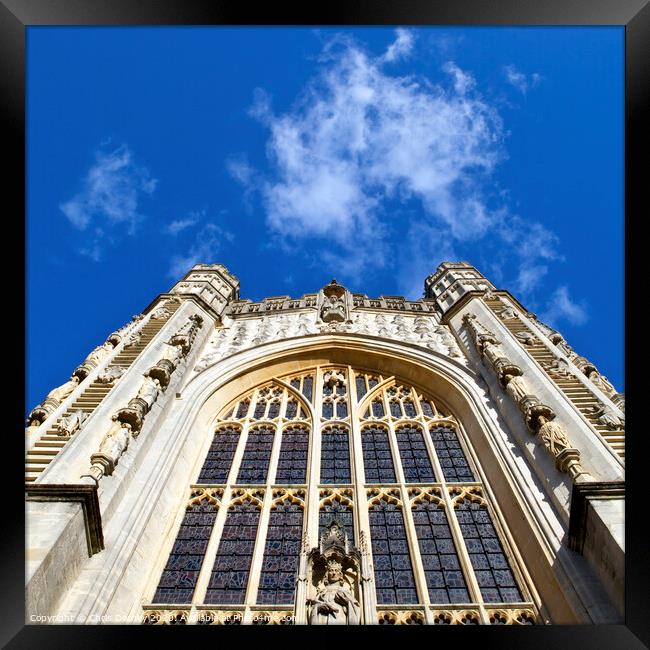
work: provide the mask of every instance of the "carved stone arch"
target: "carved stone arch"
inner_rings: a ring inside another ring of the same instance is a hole
[[[283,423],[280,432],[283,433],[289,429],[298,429],[303,431],[311,435],[312,427],[311,423],[303,420],[288,420]]]
[[[423,430],[423,426],[421,422],[415,419],[409,418],[395,418],[393,415],[393,419],[398,421],[394,422],[396,432],[400,428],[404,426],[415,426]]]
[[[461,430],[459,424],[453,416],[448,417],[428,419],[427,422],[427,427],[429,430],[436,427],[446,427],[452,429],[459,435],[461,435]]]
[[[312,405],[309,402],[303,395],[287,382],[281,379],[277,378],[273,381],[287,390],[289,395],[295,398],[309,416],[309,422],[312,423],[317,421],[317,416]],[[302,421],[298,419],[295,421]]]
[[[356,368],[387,378],[397,377],[423,395],[444,396],[443,407],[456,418],[474,459],[480,459],[481,474],[494,503],[493,520],[501,524],[507,512],[509,543],[520,562],[519,548],[526,547],[528,552],[541,558],[552,558],[557,554],[554,525],[547,517],[568,518],[568,505],[549,495],[558,513],[541,514],[539,504],[521,500],[525,474],[518,467],[520,459],[514,457],[504,437],[510,435],[496,415],[493,403],[482,387],[478,372],[443,354],[392,340],[378,340],[372,336],[339,332],[317,334],[307,337],[269,342],[254,349],[243,350],[216,363],[191,377],[183,390],[183,399],[175,417],[177,437],[199,436],[217,409],[242,393],[242,386],[253,387],[273,379],[311,370],[316,365],[341,365]],[[549,618],[563,621],[584,619],[580,598],[563,587],[570,579],[566,570],[550,562],[541,561],[527,568],[531,583],[539,593],[540,601],[547,603]],[[351,406],[352,416],[361,419],[362,411],[388,381],[384,380],[365,395],[360,404]],[[423,431],[434,422],[427,419]],[[308,404],[308,412],[315,416],[312,406]],[[537,494],[536,486],[532,485],[532,493]]]
[[[320,430],[321,434],[326,433],[328,428],[333,427],[337,427],[344,428],[349,435],[351,428],[350,423],[343,420],[333,419],[325,421],[321,424]]]
[[[388,423],[381,420],[371,421],[365,420],[360,428],[361,435],[368,429],[376,428],[380,428],[387,433],[389,433],[389,427]]]
[[[395,376],[390,376],[380,382],[373,388],[366,393],[353,410],[353,417],[359,419],[363,419],[363,414],[365,409],[369,408],[370,404],[378,394],[381,394],[384,389],[390,387],[396,383],[396,380]]]

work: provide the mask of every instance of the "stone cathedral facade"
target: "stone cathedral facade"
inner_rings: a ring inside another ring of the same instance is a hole
[[[578,355],[562,337],[466,263],[444,263],[425,282],[423,299],[353,294],[335,280],[302,298],[270,297],[258,302],[240,298],[239,280],[220,264],[197,266],[97,348],[29,414],[26,432],[26,623],[96,623],[245,625],[422,624],[537,624],[616,623],[624,618],[624,398],[587,359]]]

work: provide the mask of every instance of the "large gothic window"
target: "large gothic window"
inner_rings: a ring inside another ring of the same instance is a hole
[[[191,608],[205,622],[224,624],[305,622],[293,618],[307,611],[307,557],[332,530],[340,529],[341,538],[363,563],[365,579],[357,584],[359,600],[372,603],[374,618],[365,623],[486,623],[499,621],[511,611],[513,620],[530,622],[537,616],[529,589],[502,532],[504,525],[482,482],[482,474],[461,425],[448,407],[425,389],[369,370],[327,365],[279,377],[240,395],[219,413],[206,437],[204,455],[166,552],[149,608]]]

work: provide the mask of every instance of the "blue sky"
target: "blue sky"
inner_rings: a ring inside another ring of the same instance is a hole
[[[298,296],[317,289],[334,277],[354,292],[420,297],[425,276],[444,260],[467,260],[563,334],[578,353],[592,360],[619,390],[623,390],[623,168],[624,28],[596,28],[275,28],[69,28],[27,28],[27,360],[26,406],[31,409],[55,386],[64,382],[89,351],[175,282],[194,263],[224,263],[241,281],[241,297]]]

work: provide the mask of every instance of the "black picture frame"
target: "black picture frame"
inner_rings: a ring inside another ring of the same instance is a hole
[[[25,29],[34,25],[372,25],[620,25],[625,27],[625,155],[626,290],[626,340],[637,341],[636,359],[626,351],[627,450],[628,480],[626,519],[626,616],[624,625],[599,626],[550,626],[495,628],[483,627],[472,633],[472,642],[503,647],[547,648],[629,649],[650,647],[650,566],[644,532],[644,432],[635,426],[640,420],[637,397],[643,389],[633,383],[634,368],[640,368],[645,340],[640,330],[642,318],[633,318],[633,310],[641,291],[640,239],[629,234],[644,219],[648,182],[646,178],[648,103],[650,68],[650,7],[647,0],[406,0],[390,2],[379,0],[331,1],[314,6],[271,3],[254,7],[250,4],[208,0],[0,0],[0,88],[5,166],[5,210],[14,215],[25,214]],[[0,644],[10,648],[52,647],[56,648],[99,647],[127,638],[129,642],[150,641],[153,627],[101,625],[24,625],[24,509],[17,493],[24,484],[22,455],[19,433],[11,428],[9,451],[4,454],[5,504],[15,504],[19,512],[13,520],[3,514],[2,554]],[[309,634],[304,643],[314,642],[313,630],[266,628],[263,638],[293,642],[294,635]],[[357,643],[348,634],[363,634],[362,643],[382,629],[372,625],[363,629],[330,631],[337,643]],[[212,627],[211,642],[243,642],[255,629],[222,631],[217,638]],[[383,627],[382,638],[393,644],[414,633],[412,629]],[[448,630],[427,641],[453,643],[468,642],[467,631],[456,634]],[[24,287],[13,280],[16,295],[13,305],[24,305]],[[23,400],[18,396],[19,420],[23,420]],[[25,251],[24,231],[17,233]],[[165,641],[180,633],[166,632]],[[209,628],[196,626],[192,635]],[[19,252],[20,246],[14,242],[10,247]]]

